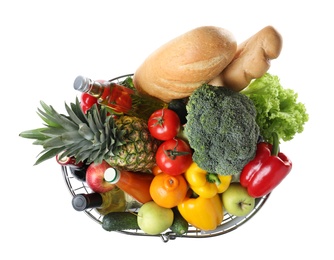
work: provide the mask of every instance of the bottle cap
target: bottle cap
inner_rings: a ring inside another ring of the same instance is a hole
[[[74,84],[74,89],[79,91],[84,92],[88,91],[89,89],[90,80],[88,78],[81,76],[79,76],[75,79]]]
[[[106,169],[104,173],[104,177],[105,181],[112,183],[113,183],[113,184],[118,182],[120,178],[120,172],[117,170],[113,168],[109,168],[107,169]]]
[[[98,193],[92,193],[90,194],[79,194],[74,196],[72,200],[72,205],[74,209],[78,211],[82,211],[88,208],[94,208],[99,207],[102,205],[103,201],[102,196]]]

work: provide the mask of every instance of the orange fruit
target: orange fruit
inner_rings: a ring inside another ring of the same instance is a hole
[[[182,202],[186,195],[188,190],[188,185],[183,175],[179,175],[173,176],[162,172],[154,177],[151,183],[150,188],[150,194],[153,200],[160,206],[167,208],[172,208],[176,206]]]
[[[157,175],[163,172],[162,171],[159,167],[160,166],[155,165],[152,169],[152,171],[153,175]]]

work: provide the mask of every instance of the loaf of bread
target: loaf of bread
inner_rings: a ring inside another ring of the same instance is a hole
[[[235,56],[229,65],[216,78],[209,82],[209,84],[219,86],[223,85],[237,92],[246,88],[253,79],[259,78],[265,74],[269,69],[271,64],[271,60],[276,59],[280,54],[282,47],[282,38],[279,32],[272,26],[267,26],[262,29],[240,44],[238,46]]]
[[[173,99],[178,99],[190,96],[192,92],[203,84],[208,82],[219,75],[232,60],[235,55],[237,48],[236,40],[231,32],[223,28],[212,26],[201,26],[175,38],[163,45],[146,58],[134,73],[133,81],[135,86],[138,91],[158,98],[168,103]]]

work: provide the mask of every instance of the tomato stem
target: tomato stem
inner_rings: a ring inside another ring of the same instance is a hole
[[[175,160],[177,156],[181,156],[190,154],[189,152],[181,151],[176,151],[175,148],[171,150],[170,149],[166,150],[164,150],[165,155],[169,157],[170,159]]]
[[[190,152],[186,151],[177,151],[176,149],[178,145],[178,139],[174,138],[174,139],[176,142],[175,147],[172,149],[164,150],[165,155],[169,157],[170,159],[175,160],[177,156],[181,156],[190,154]]]
[[[151,126],[153,127],[158,125],[162,127],[163,127],[164,121],[164,113],[165,109],[163,108],[162,107],[162,112],[161,116],[154,117],[153,119],[157,121]]]

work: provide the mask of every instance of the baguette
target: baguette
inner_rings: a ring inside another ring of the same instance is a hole
[[[235,39],[231,32],[223,28],[212,26],[202,26],[189,31],[184,34],[179,36],[164,44],[150,55],[144,61],[135,72],[133,78],[134,85],[139,92],[158,98],[166,102],[169,102],[174,99],[180,99],[190,96],[192,92],[203,84],[208,82],[219,75],[223,70],[232,60],[235,55],[237,48],[237,44]]]

